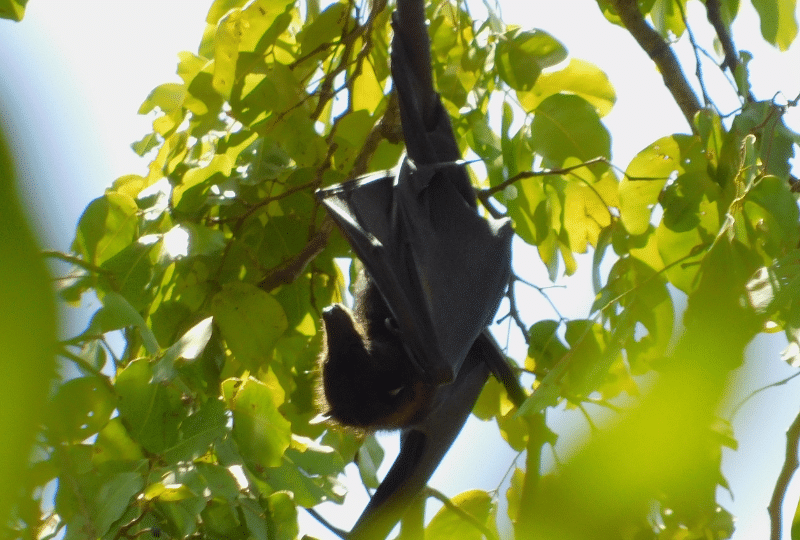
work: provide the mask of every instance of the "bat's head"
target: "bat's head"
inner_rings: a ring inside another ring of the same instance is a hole
[[[338,303],[325,309],[323,313],[324,344],[320,359],[321,379],[318,392],[323,413],[338,424],[368,431],[399,428],[414,424],[427,414],[436,388],[424,382],[410,363],[400,342],[395,340],[369,340],[363,328],[348,309]]]

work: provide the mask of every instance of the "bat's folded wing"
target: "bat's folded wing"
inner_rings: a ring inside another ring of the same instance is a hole
[[[465,200],[448,176],[452,174],[466,174],[459,164],[428,165],[418,168],[406,159],[397,171],[375,174],[319,191],[318,195],[366,268],[393,314],[402,341],[428,380],[436,384],[445,384],[453,380],[477,336],[489,324],[505,291],[509,276],[510,246],[512,231],[508,220],[483,219]]]

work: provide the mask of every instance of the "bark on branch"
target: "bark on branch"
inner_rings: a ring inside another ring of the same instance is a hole
[[[667,87],[694,132],[693,116],[701,109],[700,102],[692,90],[682,71],[681,67],[669,44],[646,22],[638,7],[636,0],[612,0],[611,2],[625,27],[657,66]]]

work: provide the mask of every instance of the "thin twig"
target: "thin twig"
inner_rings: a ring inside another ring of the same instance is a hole
[[[787,440],[786,445],[786,457],[782,468],[778,476],[773,494],[768,507],[768,512],[771,524],[770,540],[780,540],[782,528],[782,507],[788,486],[793,476],[794,472],[798,467],[798,446],[800,439],[800,414],[798,414],[786,433]]]
[[[682,1],[678,0],[676,3],[680,12],[681,17],[687,32],[695,58],[696,65],[695,72],[696,77],[701,88],[704,104],[708,106],[713,103],[707,91],[704,80],[702,70],[702,64],[700,60],[699,52],[700,48],[696,41],[693,33],[687,19]]]
[[[547,176],[564,175],[578,169],[601,163],[610,165],[607,159],[601,156],[576,165],[562,168],[546,169],[539,171],[523,171],[517,174],[496,186],[480,190],[477,197],[486,205],[486,200],[495,194],[504,190],[508,187],[521,180],[529,178]]]
[[[718,38],[725,54],[724,60],[720,67],[723,71],[727,67],[734,78],[736,77],[736,71],[739,66],[739,55],[735,47],[727,26],[722,19],[720,3],[719,0],[706,0],[707,19],[715,30]],[[749,90],[746,99],[751,102],[756,100],[753,95]]]
[[[259,287],[266,291],[270,291],[280,285],[294,282],[300,276],[307,266],[327,245],[328,238],[333,228],[333,223],[331,219],[326,217],[319,230],[309,241],[301,251],[277,267],[271,269],[259,283]]]
[[[42,255],[47,258],[59,259],[60,260],[94,273],[105,275],[112,274],[110,270],[99,267],[76,256],[57,251],[46,250],[42,252]]]
[[[347,532],[337,528],[332,525],[315,510],[312,508],[305,508],[305,510],[321,524],[335,534],[341,538],[345,540],[347,539]]]
[[[517,307],[514,288],[515,281],[522,281],[511,271],[509,278],[509,283],[506,295],[509,301],[509,312],[507,316],[511,318],[516,324],[520,330],[527,345],[530,345],[530,341],[529,332],[527,327],[522,320]]]
[[[800,371],[786,378],[767,385],[754,390],[740,402],[735,406],[729,417],[729,422],[733,423],[734,418],[745,404],[751,399],[761,392],[767,390],[767,389],[784,385],[800,375]]]
[[[61,356],[75,363],[78,368],[94,376],[114,395],[116,391],[110,380],[99,370],[93,366],[87,361],[79,356],[74,354],[65,348],[63,348],[57,353]]]

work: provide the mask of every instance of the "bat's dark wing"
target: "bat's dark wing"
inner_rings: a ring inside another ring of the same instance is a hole
[[[461,430],[489,375],[489,369],[484,355],[487,351],[485,337],[481,335],[470,350],[455,381],[443,389],[437,405],[420,425],[402,432],[400,452],[396,460],[348,536],[349,540],[381,539],[386,537],[408,508],[411,499],[419,494]]]
[[[400,98],[401,115],[408,155],[396,170],[365,177],[317,192],[319,197],[350,243],[384,298],[394,317],[400,337],[413,360],[429,382],[441,385],[453,381],[473,342],[491,320],[505,291],[510,271],[510,242],[513,234],[509,220],[484,219],[477,213],[474,193],[467,172],[458,161],[460,157],[448,116],[437,96],[433,107],[432,127],[427,127],[421,108],[424,98],[417,95],[419,87],[401,42],[395,33],[392,56],[393,79]]]
[[[411,428],[405,429],[402,434],[400,452],[396,460],[348,536],[348,540],[384,539],[408,509],[412,498],[419,494],[463,427],[490,373],[504,384],[512,401],[518,406],[523,402],[526,396],[513,373],[507,359],[487,330],[480,334],[471,347],[454,383],[441,388],[433,409],[423,422]]]

